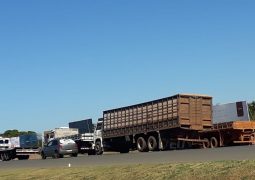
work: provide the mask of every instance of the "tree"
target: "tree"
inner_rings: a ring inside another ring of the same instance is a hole
[[[255,101],[252,102],[248,104],[249,110],[249,115],[251,120],[255,120]]]
[[[8,138],[12,137],[16,137],[19,136],[19,131],[15,129],[16,130],[8,130],[4,132],[3,136]]]
[[[19,131],[15,129],[13,130],[8,130],[3,133],[3,137],[11,138],[12,137],[17,137],[21,135],[35,134],[35,132],[33,131]]]

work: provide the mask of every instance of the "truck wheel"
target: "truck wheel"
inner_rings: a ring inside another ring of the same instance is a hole
[[[8,161],[9,159],[9,154],[8,153],[5,153],[1,154],[1,157],[2,161]]]
[[[137,149],[139,152],[143,152],[147,151],[147,144],[144,138],[143,137],[139,137],[137,140]]]
[[[218,146],[218,142],[217,138],[213,137],[212,137],[210,141],[210,144],[211,148],[217,148]]]
[[[170,148],[170,146],[169,142],[166,138],[162,138],[161,142],[162,140],[162,145],[163,147],[162,146],[162,151],[164,151]]]
[[[158,148],[158,143],[155,137],[154,136],[150,136],[148,139],[148,144],[147,142],[149,151],[156,151]]]
[[[4,161],[5,160],[4,155],[4,153],[2,153],[0,157],[0,160]]]
[[[203,142],[203,147],[204,149],[209,148],[210,148],[210,143],[208,138],[204,138],[204,140],[207,142]]]
[[[95,145],[95,154],[98,155],[102,155],[103,153],[102,147],[101,146],[101,142],[99,141],[97,141]]]

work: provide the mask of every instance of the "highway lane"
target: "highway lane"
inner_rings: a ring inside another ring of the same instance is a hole
[[[107,154],[100,156],[90,156],[84,155],[74,158],[66,157],[62,159],[56,159],[48,158],[45,160],[30,160],[20,161],[16,160],[5,162],[0,162],[0,169],[4,169],[31,168],[45,168],[64,167],[68,167],[69,163],[73,167],[89,166],[120,165],[142,164],[165,163],[197,162],[219,161],[224,160],[255,160],[255,146],[239,146],[237,147],[230,147],[211,149],[199,149],[183,150],[179,150],[159,152],[155,152],[143,153],[133,152],[126,154]]]

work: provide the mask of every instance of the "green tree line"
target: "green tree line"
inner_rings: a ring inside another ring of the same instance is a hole
[[[15,137],[19,137],[17,136],[24,135],[33,134],[36,132],[32,131],[20,131],[15,129],[13,130],[7,130],[2,134],[0,135],[7,138]]]
[[[252,102],[248,104],[249,110],[250,119],[255,121],[255,101]]]

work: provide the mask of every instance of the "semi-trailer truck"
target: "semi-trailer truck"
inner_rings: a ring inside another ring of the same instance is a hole
[[[99,155],[108,150],[118,151],[122,153],[126,153],[133,149],[136,149],[141,152],[154,151],[170,149],[179,149],[196,147],[211,148],[241,144],[255,144],[255,122],[249,120],[249,117],[246,121],[238,119],[226,122],[218,122],[216,119],[214,124],[213,121],[213,114],[212,97],[205,95],[179,94],[174,96],[135,105],[109,110],[103,112],[103,117],[97,124],[94,134],[94,140],[92,148],[93,153]],[[236,105],[237,117],[240,113],[240,102],[237,102]],[[246,111],[245,107],[242,111]]]
[[[207,142],[206,140],[201,138],[199,131],[208,130],[212,128],[212,97],[204,95],[179,94],[174,96],[125,107],[104,111],[102,122],[99,122],[96,129],[94,141],[94,149],[96,154],[102,154],[103,150],[111,150],[118,151],[122,153],[127,153],[131,149],[136,149],[141,152],[163,150],[167,149],[171,147],[182,148],[187,144],[191,146],[200,145]],[[101,137],[99,136],[100,132],[100,128],[101,126]]]

